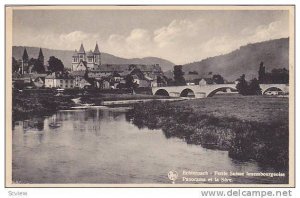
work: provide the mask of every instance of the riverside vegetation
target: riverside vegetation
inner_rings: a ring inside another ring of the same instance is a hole
[[[179,102],[158,102],[158,101],[141,104],[136,104],[132,110],[127,114],[127,119],[140,128],[147,127],[151,129],[162,129],[167,138],[176,137],[183,139],[188,143],[200,145],[205,148],[226,150],[231,158],[241,160],[254,160],[263,165],[271,166],[277,169],[284,170],[288,169],[289,154],[288,149],[289,142],[288,119],[288,100],[285,98],[274,98],[259,96],[237,96],[239,97],[219,98],[212,98],[196,100],[191,100]],[[223,112],[219,112],[218,106]]]
[[[176,137],[183,139],[188,143],[193,144],[198,144],[205,148],[227,150],[231,158],[242,160],[255,160],[263,164],[267,164],[280,169],[288,169],[288,147],[289,143],[288,112],[288,98],[282,98],[258,96],[238,96],[234,97],[216,97],[175,102],[162,102],[156,101],[137,104],[128,113],[126,117],[139,127],[147,127],[151,129],[162,129],[167,138]],[[12,117],[13,121],[26,119],[32,117],[45,116],[50,115],[61,109],[69,109],[76,104],[71,100],[75,96],[69,95],[56,97],[53,93],[34,93],[14,92],[12,102]],[[99,95],[99,97],[92,98],[90,102],[99,103],[104,100],[109,100],[116,97],[113,95],[104,97]],[[146,98],[142,95],[125,95],[119,95],[119,99],[131,99]]]
[[[54,113],[58,110],[69,109],[73,106],[74,106],[74,102],[71,99],[73,98],[70,96],[65,96],[57,97],[52,93],[47,92],[45,93],[39,93],[41,92],[35,93],[13,92],[12,103],[12,120],[14,121],[19,120],[23,120],[32,117],[45,116],[50,115]]]
[[[38,90],[36,91],[32,90],[23,92],[13,91],[12,104],[12,117],[13,121],[27,119],[31,117],[46,116],[51,115],[59,110],[67,110],[76,105],[72,100],[72,99],[80,97],[82,103],[87,103],[97,105],[102,105],[102,101],[121,100],[149,99],[154,99],[167,98],[163,96],[157,96],[142,94],[136,94],[134,95],[126,93],[96,93],[91,91],[87,92],[87,95],[82,94],[82,91],[70,90],[64,94],[59,96],[54,96],[56,95],[55,90]]]

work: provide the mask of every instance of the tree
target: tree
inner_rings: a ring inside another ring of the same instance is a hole
[[[212,77],[214,82],[217,84],[224,84],[224,79],[221,75],[217,74],[214,74],[216,75],[212,75],[214,76]]]
[[[175,65],[174,68],[174,72],[173,70],[175,85],[177,86],[186,85],[186,82],[184,78],[184,72],[182,70],[182,65]]]
[[[137,85],[138,84],[134,83],[134,77],[133,79],[132,74],[131,76],[130,74],[126,76],[125,79],[125,84],[126,88],[133,89],[137,87]]]
[[[36,60],[33,65],[34,65],[32,69],[34,71],[38,73],[45,73],[45,68],[43,64],[43,63],[38,60]]]
[[[264,83],[266,79],[265,78],[266,76],[264,64],[265,63],[261,62],[260,65],[258,73],[258,80],[260,83]]]
[[[248,95],[261,95],[262,93],[259,83],[259,81],[255,78],[251,80],[248,88]]]
[[[51,72],[55,72],[64,71],[64,66],[61,60],[53,56],[51,56],[48,61],[49,66],[48,68]]]
[[[245,79],[245,74],[243,74],[238,80],[237,78],[238,84],[236,86],[237,91],[238,89],[239,94],[243,95],[247,95],[248,91],[248,85],[246,80]]]
[[[12,61],[12,72],[18,72],[20,67],[20,64],[13,56]]]
[[[238,83],[236,87],[239,93],[239,94],[244,95],[261,95],[261,89],[259,85],[259,81],[255,78],[251,80],[249,84],[247,82],[245,79],[245,74],[244,74],[238,79]]]
[[[288,84],[289,82],[289,71],[285,68],[281,68],[283,69],[274,69],[271,71],[271,75],[272,83],[276,83],[281,84],[281,83]]]

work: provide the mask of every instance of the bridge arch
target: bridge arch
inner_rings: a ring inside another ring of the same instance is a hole
[[[273,87],[269,87],[264,90],[262,90],[262,95],[266,95],[266,92],[269,91],[277,91],[284,92],[282,89],[276,86],[271,86]]]
[[[211,91],[207,94],[207,97],[212,97],[213,96],[218,92],[222,91],[223,92],[227,92],[227,90],[232,90],[230,91],[234,92],[238,91],[234,88],[230,87],[221,87],[217,88]]]
[[[164,89],[159,89],[153,94],[155,95],[166,96],[170,96],[170,95],[168,91]]]
[[[192,89],[188,88],[186,88],[182,90],[180,94],[180,97],[191,97],[195,98],[195,93]]]

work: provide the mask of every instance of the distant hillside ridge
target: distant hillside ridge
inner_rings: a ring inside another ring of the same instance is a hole
[[[209,72],[222,75],[225,79],[229,81],[233,81],[240,77],[243,74],[245,74],[247,79],[258,78],[258,74],[259,66],[260,62],[264,62],[267,71],[270,71],[275,68],[289,68],[289,38],[281,38],[262,42],[249,44],[241,47],[227,54],[217,56],[204,59],[200,61],[187,64],[183,65],[183,70],[187,75],[189,71],[194,71],[198,72],[199,76],[207,76]],[[172,77],[172,71],[164,72],[168,77]]]
[[[106,53],[101,53],[101,59],[102,64],[147,64],[145,65],[152,64],[159,64],[163,71],[171,70],[174,65],[175,64],[167,60],[161,58],[153,57],[136,58],[128,59],[119,57]],[[50,56],[54,56],[60,59],[63,63],[66,68],[71,68],[72,58],[73,52],[75,51],[69,50],[56,50],[52,49],[42,48],[45,59],[45,64],[47,64],[47,60],[48,62]],[[13,46],[12,51],[12,55],[17,59],[21,59],[22,56],[24,51],[25,46]],[[36,58],[38,57],[39,49],[38,47],[26,47],[28,54],[29,58]]]

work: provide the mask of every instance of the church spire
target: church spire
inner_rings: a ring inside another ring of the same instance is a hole
[[[28,54],[26,48],[27,47],[25,47],[22,58],[23,60],[23,62],[27,62],[29,57],[28,58]]]
[[[40,48],[38,57],[41,58],[39,57],[44,57],[43,53],[41,48]]]
[[[78,53],[85,53],[85,52],[82,42],[79,50]]]
[[[97,42],[94,50],[94,54],[100,54],[100,50],[99,49],[98,44]]]
[[[38,57],[38,61],[44,65],[44,57],[41,47],[39,53]]]

